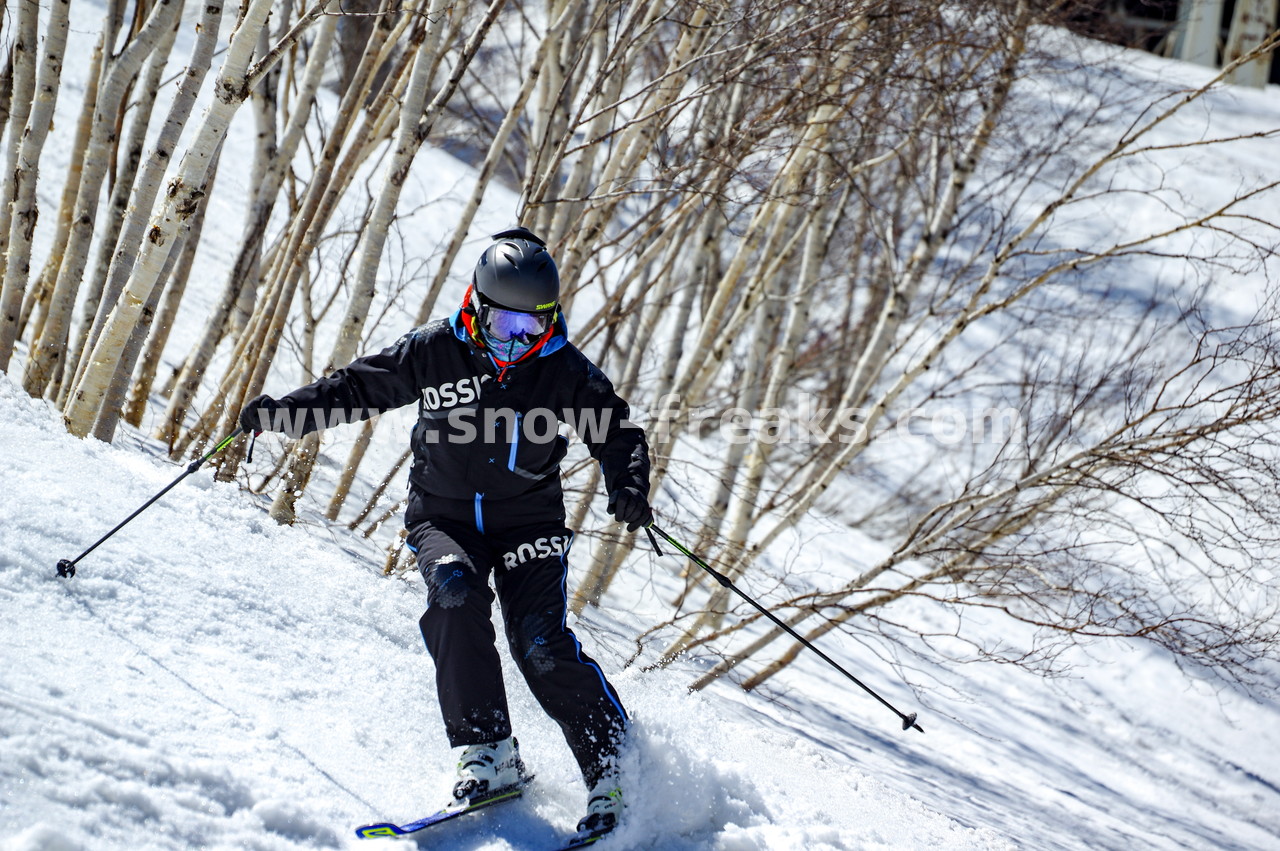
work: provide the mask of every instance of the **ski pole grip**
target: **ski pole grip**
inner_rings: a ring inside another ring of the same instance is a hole
[[[661,556],[665,555],[659,545],[655,533],[653,524],[652,523],[644,528],[650,540],[656,555]]]

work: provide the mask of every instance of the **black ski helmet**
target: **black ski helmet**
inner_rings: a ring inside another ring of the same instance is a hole
[[[484,251],[476,265],[473,277],[475,292],[482,302],[517,311],[540,313],[555,310],[559,300],[559,279],[557,267],[543,240],[524,227],[518,227],[493,235],[495,242]]]

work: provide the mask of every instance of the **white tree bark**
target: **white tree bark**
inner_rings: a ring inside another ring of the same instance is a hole
[[[540,40],[538,49],[523,77],[523,83],[513,103],[508,109],[492,140],[478,174],[475,186],[447,247],[423,304],[424,311],[429,303],[433,305],[452,269],[453,263],[461,249],[470,227],[516,124],[524,117],[525,107],[534,91],[557,35],[572,19],[572,6],[566,6],[552,24],[547,34]]]
[[[350,488],[354,484],[357,472],[364,458],[373,437],[378,419],[374,418],[364,423],[348,457],[325,512],[326,519],[336,522],[343,506],[350,493]]]
[[[33,104],[39,61],[39,4],[19,4],[16,33],[13,40],[9,64],[5,67],[11,89],[6,107],[6,124],[12,124],[5,150],[5,175],[13,174],[19,159],[23,136]],[[5,190],[0,195],[0,281],[4,276],[5,253],[7,249],[15,184],[5,184]]]
[[[651,153],[659,128],[666,119],[665,112],[679,96],[692,71],[689,61],[710,29],[707,25],[711,15],[706,6],[699,5],[694,10],[683,32],[669,56],[663,74],[649,87],[640,109],[641,115],[629,123],[617,139],[614,150],[601,171],[597,184],[605,192],[611,191],[633,178],[639,164]],[[562,289],[568,292],[561,298],[567,311],[572,305],[572,295],[591,242],[604,232],[605,225],[616,209],[618,200],[614,199],[588,209],[563,250],[560,260],[567,273],[562,275]],[[664,4],[656,2],[647,7],[645,15],[648,20],[659,13]]]
[[[1225,64],[1242,59],[1257,50],[1276,29],[1280,0],[1237,0],[1235,6],[1223,59]],[[1273,53],[1265,53],[1256,58],[1242,63],[1229,73],[1227,80],[1232,83],[1263,89],[1267,84],[1274,57]]]
[[[11,112],[12,104],[11,100],[13,79],[12,74],[12,65],[10,61],[5,61],[0,69],[0,136],[2,136],[8,124]],[[0,19],[8,22],[7,4],[4,0],[0,0]],[[3,34],[4,23],[0,21],[0,35]],[[0,269],[0,279],[4,278],[3,273]]]
[[[423,141],[417,134],[418,121],[425,108],[429,82],[438,58],[423,49],[427,39],[424,31],[422,40],[412,46],[416,51],[410,80],[402,98],[393,154],[385,169],[383,181],[372,214],[363,228],[359,245],[356,280],[346,312],[339,326],[337,339],[322,373],[326,374],[356,358],[367,316],[377,290],[377,275],[386,241],[386,236],[412,163]],[[284,486],[278,490],[270,509],[271,516],[279,523],[293,523],[296,501],[308,482],[319,451],[320,436],[318,432],[301,439],[292,449]],[[433,0],[427,16],[433,28],[444,28],[444,0]]]
[[[94,107],[100,85],[106,38],[105,31],[96,43],[89,65],[90,73],[86,82],[81,111],[71,147],[71,157],[66,174],[57,216],[57,221],[51,247],[40,275],[29,283],[16,333],[21,338],[31,316],[38,306],[43,311],[61,265],[70,232],[75,205],[81,183],[85,155],[93,125]],[[32,337],[39,337],[38,328]]]
[[[298,95],[276,154],[270,161],[261,186],[255,193],[255,201],[244,230],[241,247],[224,288],[224,294],[206,321],[201,334],[179,371],[157,438],[173,445],[226,325],[239,299],[242,288],[255,287],[260,278],[261,250],[268,223],[286,174],[299,147],[315,104],[315,99],[333,42],[337,18],[330,15],[321,21],[304,72]]]
[[[92,428],[130,335],[181,232],[203,196],[203,185],[209,162],[225,134],[233,116],[250,94],[246,87],[249,61],[259,32],[271,8],[271,0],[250,0],[232,37],[222,69],[214,88],[214,99],[207,109],[197,134],[181,160],[177,173],[153,214],[148,232],[134,270],[93,351],[81,385],[69,401],[65,416],[69,431],[78,436],[86,436]]]
[[[541,215],[550,222],[542,232],[552,245],[563,241],[571,222],[581,213],[583,204],[580,199],[587,193],[598,156],[604,146],[588,143],[577,155],[562,188],[557,191],[556,203],[548,209],[538,206]],[[617,58],[609,51],[607,22],[601,22],[593,34],[592,41],[598,67],[592,81],[593,94],[583,107],[595,109],[583,135],[589,140],[600,139],[616,115],[616,105],[628,76],[622,72],[606,73],[610,60]],[[526,187],[523,201],[527,205],[539,205],[548,200],[547,196],[560,173],[573,134],[565,132],[553,156],[547,158],[537,182]],[[623,34],[633,32],[637,24],[645,24],[641,36],[629,38],[629,47],[639,48],[646,38],[651,38],[654,30],[647,27],[649,20],[636,21],[636,12],[643,7],[648,14],[657,14],[656,4],[646,5],[632,5],[628,18],[633,24],[620,27],[619,41],[627,37]],[[575,122],[583,120],[578,116]]]
[[[260,304],[250,322],[237,341],[230,366],[220,382],[212,410],[174,444],[177,452],[194,440],[203,440],[209,436],[207,429],[214,423],[223,423],[227,432],[234,427],[242,401],[260,392],[281,340],[300,282],[309,275],[309,262],[339,201],[349,187],[358,169],[383,129],[380,114],[368,116],[355,133],[352,129],[368,96],[368,86],[379,63],[387,54],[383,51],[394,32],[375,27],[354,78],[348,81],[333,125],[318,158],[299,209],[291,221],[266,281],[265,303]],[[232,479],[244,453],[243,447],[233,446],[219,455],[217,478],[224,481]]]
[[[425,45],[439,38],[427,38],[424,33],[424,44],[413,45],[417,50],[408,86],[402,97],[393,155],[387,165],[374,209],[362,232],[358,253],[356,283],[345,315],[339,326],[337,339],[328,361],[325,373],[345,364],[357,356],[369,308],[377,290],[377,275],[390,226],[412,163],[423,142],[416,132],[419,118],[425,109],[428,85],[438,57],[426,52]],[[436,30],[444,27],[444,8],[447,0],[432,0],[427,16]]]
[[[915,248],[904,272],[906,280],[901,287],[895,281],[894,290],[882,312],[876,335],[866,352],[878,352],[882,361],[878,363],[865,353],[850,382],[850,389],[841,401],[841,407],[863,398],[872,381],[865,374],[870,371],[879,376],[887,364],[886,354],[903,319],[901,293],[913,294],[942,243],[944,234],[950,231],[962,193],[989,144],[1015,78],[1018,65],[1026,49],[1025,32],[1028,10],[1023,3],[1016,26],[1006,37],[1009,43],[1008,53],[993,90],[987,98],[982,116],[956,163],[934,213]],[[809,510],[838,474],[867,444],[865,438],[841,445],[811,478],[799,496],[742,558],[751,560]],[[871,434],[892,403],[928,368],[945,346],[966,327],[973,317],[967,316],[952,325],[943,340],[894,381],[891,387],[877,398],[867,414],[863,434]],[[977,310],[985,290],[979,287],[970,299],[970,310]],[[1007,256],[1012,246],[1001,254]],[[989,279],[994,280],[994,269]]]
[[[125,413],[125,397],[131,386],[131,372],[150,335],[162,295],[177,296],[170,299],[175,305],[184,291],[208,211],[208,205],[200,205],[192,217],[180,251],[171,253],[164,269],[127,342],[115,377],[111,382],[94,427],[93,436],[100,441],[110,442],[120,419]],[[212,163],[205,182],[208,193],[212,194],[222,151],[220,147]],[[159,337],[168,336],[162,332]]]
[[[65,352],[71,314],[87,263],[98,212],[104,177],[111,160],[112,151],[110,142],[115,132],[116,117],[131,80],[136,76],[146,58],[158,45],[181,11],[182,0],[156,0],[144,26],[110,67],[104,78],[88,148],[68,246],[51,296],[47,317],[39,338],[33,345],[24,375],[24,386],[31,395],[43,394],[54,379]]]
[[[192,231],[184,242],[181,254],[165,287],[160,308],[154,320],[143,351],[138,361],[138,371],[122,414],[127,423],[137,428],[141,426],[155,378],[163,361],[163,354],[176,320],[199,246],[200,230],[207,212],[207,206],[201,210],[192,227]],[[118,374],[116,381],[122,380]],[[100,415],[99,424],[104,419]]]
[[[780,342],[773,350],[773,362],[768,369],[761,369],[753,374],[770,376],[762,389],[758,410],[766,413],[781,409],[786,389],[791,383],[796,350],[808,325],[812,294],[816,285],[826,236],[824,225],[825,207],[820,204],[802,229],[805,235],[805,247],[795,284],[788,297],[788,319]],[[757,434],[750,442],[734,448],[733,467],[727,467],[722,476],[726,482],[733,482],[736,476],[741,479],[739,491],[732,500],[732,509],[725,512],[727,524],[724,534],[726,558],[735,567],[729,571],[735,580],[741,569],[740,555],[758,518],[757,505],[767,470],[767,463],[774,444],[765,434]],[[716,586],[702,613],[664,652],[664,657],[672,658],[687,648],[702,630],[719,626],[730,601],[728,589]],[[720,531],[720,524],[705,523],[694,552],[706,552],[712,544],[711,533]],[[726,485],[717,496],[717,505],[729,505],[729,489]],[[821,198],[831,176],[826,174],[817,193]],[[700,574],[696,580],[704,581]]]
[[[922,375],[927,372],[964,330],[987,315],[1006,310],[1064,271],[1089,265],[1173,234],[1194,230],[1224,215],[1244,197],[1235,199],[1223,208],[1187,220],[1165,232],[1142,237],[1137,240],[1103,247],[1091,255],[1074,256],[1041,272],[1002,298],[989,301],[991,287],[1012,255],[1050,222],[1054,212],[1071,201],[1092,178],[1108,164],[1131,155],[1138,141],[1200,97],[1220,81],[1215,78],[1124,135],[1114,146],[1082,171],[1058,197],[1045,205],[1039,214],[1001,247],[988,265],[982,278],[970,294],[962,311],[927,349],[887,387],[876,395],[866,411],[866,419],[860,429],[862,438],[841,445],[840,450],[805,482],[768,530],[754,541],[743,558],[749,562],[775,541],[780,533],[792,527],[798,518],[809,511],[848,463],[866,448],[868,436],[872,435],[895,401]],[[1011,81],[1013,71],[1009,68],[1005,77]],[[1009,38],[1017,38],[1021,34],[1015,32]]]
[[[3,284],[0,288],[0,371],[8,368],[18,330],[23,297],[28,282],[31,242],[38,215],[35,192],[40,153],[56,103],[69,22],[69,0],[59,0],[53,4],[38,76],[36,71],[38,4],[25,2],[19,5],[18,35],[14,45],[14,89],[10,139],[5,174],[14,176],[0,200],[4,210],[0,215],[0,262],[3,266]]]
[[[82,324],[66,355],[63,383],[59,399],[63,402],[82,374],[86,346],[91,349],[105,319],[105,312],[98,309],[103,303],[113,304],[125,276],[113,288],[110,272],[114,257],[130,251],[140,242],[144,223],[140,223],[135,235],[128,232],[130,200],[140,173],[152,112],[163,74],[167,67],[181,16],[175,16],[172,27],[163,34],[159,45],[149,59],[135,91],[133,117],[124,147],[125,159],[123,168],[119,168],[107,208],[107,217],[98,239],[97,255],[87,279],[88,289],[82,309]],[[142,205],[149,210],[154,195]]]
[[[106,274],[102,309],[98,310],[86,341],[88,352],[96,345],[109,315],[132,271],[137,247],[143,244],[150,214],[179,140],[194,107],[211,65],[224,9],[221,0],[205,0],[191,55],[156,141],[135,181],[129,212]],[[81,366],[72,392],[83,378],[86,351],[80,358]]]
[[[1218,63],[1218,48],[1220,40],[1223,0],[1183,0],[1179,4],[1180,26],[1181,32],[1177,55],[1179,59],[1207,67],[1216,67]]]

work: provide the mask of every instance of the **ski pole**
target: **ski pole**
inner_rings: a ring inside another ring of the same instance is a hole
[[[206,454],[190,463],[182,474],[131,514],[123,521],[74,559],[63,559],[57,563],[57,576],[69,578],[75,576],[77,563],[130,522],[188,476],[195,472],[214,455],[223,450],[245,431],[241,427],[237,429],[217,444]]]
[[[658,555],[663,555],[654,534],[660,536],[709,574],[721,585],[733,591],[776,625],[816,654],[826,662],[897,715],[903,722],[903,731],[913,728],[923,733],[923,729],[916,721],[917,713],[904,714],[851,673],[837,663],[754,599],[739,588],[727,577],[712,567],[657,526],[651,523],[645,528]]]

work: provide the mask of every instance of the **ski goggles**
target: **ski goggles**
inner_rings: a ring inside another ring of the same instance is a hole
[[[504,342],[515,340],[526,342],[540,337],[550,329],[555,314],[555,310],[544,312],[534,313],[510,310],[486,303],[481,299],[477,317],[482,328],[495,339]]]

